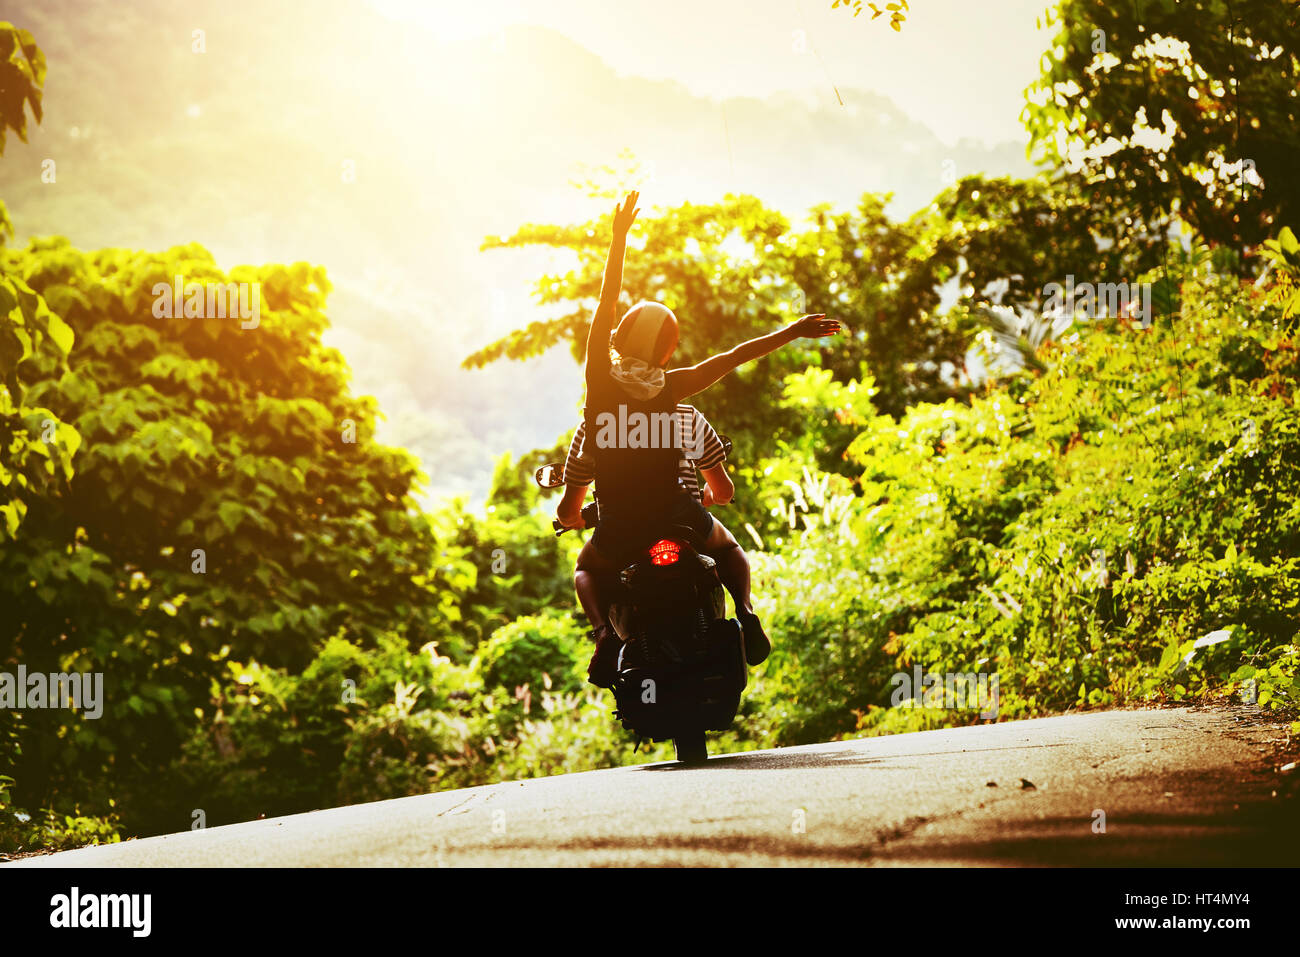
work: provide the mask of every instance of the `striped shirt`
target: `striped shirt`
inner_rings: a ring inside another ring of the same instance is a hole
[[[725,460],[725,449],[718,435],[701,412],[689,405],[680,403],[675,410],[677,434],[681,437],[682,454],[678,462],[678,487],[688,492],[699,502],[702,498],[696,472],[715,467]],[[566,485],[587,486],[598,480],[592,448],[587,443],[585,422],[580,422],[570,445],[564,467],[564,481]]]

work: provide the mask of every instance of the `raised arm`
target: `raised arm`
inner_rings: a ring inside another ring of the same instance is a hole
[[[639,191],[632,191],[627,196],[623,205],[615,207],[613,219],[613,233],[603,277],[599,303],[591,324],[587,341],[585,361],[585,381],[590,395],[593,383],[609,371],[609,339],[615,320],[621,288],[626,237],[639,210],[636,206],[639,196]]]
[[[667,371],[667,380],[675,396],[682,399],[703,391],[743,364],[766,355],[786,344],[800,338],[820,338],[838,334],[841,328],[838,320],[827,319],[823,313],[805,316],[780,330],[745,342],[724,353],[716,355],[694,366],[675,369]]]

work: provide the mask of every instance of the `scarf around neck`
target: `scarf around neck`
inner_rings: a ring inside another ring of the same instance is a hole
[[[617,363],[610,367],[610,375],[633,398],[643,401],[653,398],[661,392],[665,385],[665,370],[638,359],[627,357],[620,357]]]

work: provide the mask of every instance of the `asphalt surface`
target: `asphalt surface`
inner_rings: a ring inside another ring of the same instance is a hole
[[[1286,725],[1240,708],[1100,712],[718,756],[702,767],[649,764],[443,792],[75,850],[17,861],[9,867],[343,866],[347,867],[683,865],[687,866],[958,865],[1032,865],[1295,866],[1300,863],[1300,815],[1296,814],[1297,771],[1285,771]]]

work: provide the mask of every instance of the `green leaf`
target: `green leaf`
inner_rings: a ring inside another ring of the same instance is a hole
[[[49,313],[47,317],[47,327],[50,335],[63,353],[69,353],[73,346],[75,337],[71,328],[57,314]]]
[[[1157,673],[1163,673],[1172,669],[1182,657],[1178,642],[1172,640],[1166,645],[1157,668]]]
[[[237,528],[244,517],[246,509],[240,504],[228,501],[222,503],[218,508],[218,517],[229,533],[233,533]]]
[[[1300,244],[1290,226],[1283,226],[1278,234],[1278,242],[1284,252],[1288,254],[1296,253],[1300,253]]]

